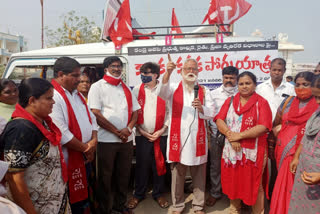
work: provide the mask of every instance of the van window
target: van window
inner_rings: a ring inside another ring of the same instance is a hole
[[[34,77],[42,78],[46,78],[47,80],[51,80],[53,77],[53,67],[51,66],[18,66],[14,68],[11,74],[8,78],[18,83],[20,83],[22,79]]]

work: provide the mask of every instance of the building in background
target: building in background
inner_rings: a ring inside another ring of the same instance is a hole
[[[17,35],[13,35],[5,33],[0,32],[0,65],[6,65],[11,55],[11,54],[19,52],[25,51],[24,44],[24,40],[23,36]]]
[[[284,58],[286,61],[286,71],[285,75],[288,76],[294,76],[297,74],[295,70],[294,69],[293,55],[295,52],[304,51],[304,47],[303,45],[295,44],[291,42],[288,42],[288,34],[284,33],[280,33],[278,34],[278,38],[279,44],[278,49],[281,54],[280,56]]]
[[[315,69],[318,63],[294,63],[293,66],[293,70],[292,68],[293,74],[292,76],[296,76],[299,72],[303,72],[308,71],[313,72]]]

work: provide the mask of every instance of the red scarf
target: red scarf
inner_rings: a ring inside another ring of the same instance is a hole
[[[69,189],[69,196],[71,204],[82,201],[88,198],[88,190],[86,174],[85,161],[82,153],[68,148],[68,153],[69,157],[68,162],[68,167]],[[78,140],[82,142],[82,137],[81,130],[74,112],[70,102],[63,88],[53,79],[51,82],[55,89],[63,98],[66,104],[68,112],[68,118],[69,122],[68,126],[70,131]],[[89,122],[92,123],[88,107],[85,101],[78,91],[77,94],[81,100],[86,109],[88,116]]]
[[[170,137],[169,160],[176,162],[180,162],[181,136],[181,122],[183,106],[183,86],[181,81],[179,85],[175,91],[173,95],[172,112],[171,124]],[[198,127],[196,147],[196,157],[202,156],[206,154],[206,138],[205,121],[198,116]],[[204,103],[204,93],[203,88],[199,86],[199,98],[202,104]]]
[[[157,172],[159,176],[164,175],[166,172],[165,160],[161,151],[160,144],[160,137],[155,141],[154,142],[154,152],[156,164]],[[157,99],[156,115],[155,128],[154,132],[158,131],[159,130],[163,127],[166,111],[165,107],[166,105],[165,101],[158,96]],[[145,101],[145,97],[146,99],[145,93],[144,84],[141,84],[139,91],[138,97],[138,101],[141,107],[142,108],[138,110],[138,119],[137,124],[143,124],[144,120],[144,114],[143,116]]]
[[[311,116],[316,110],[319,106],[316,101],[317,100],[313,97],[312,97],[304,108],[304,109],[300,114],[299,112],[299,108],[300,98],[299,100],[296,96],[293,100],[288,113],[288,121],[289,123],[285,123],[285,125],[290,125],[290,123],[292,123],[299,125],[299,130],[297,134],[296,144],[296,148],[299,144],[300,146],[300,141],[301,141],[305,131],[304,129],[306,124],[308,120]],[[284,128],[285,127],[281,128],[284,129]]]
[[[257,104],[258,100],[258,96],[255,91],[244,106],[241,106],[240,99],[240,93],[237,93],[234,98],[233,102],[233,106],[235,111],[238,116],[243,115],[240,133],[251,128],[255,126],[258,122]],[[256,138],[251,138],[253,139],[249,139],[241,140],[241,147],[244,148],[253,149],[255,148],[255,144]]]
[[[103,79],[110,84],[115,86],[119,85],[120,82],[121,84],[126,97],[128,108],[128,121],[127,126],[131,120],[133,109],[132,111],[133,106],[132,101],[132,95],[130,90],[121,79],[122,78],[117,79],[107,75],[104,75]]]
[[[28,112],[18,104],[17,105],[16,103],[15,110],[12,115],[12,118],[22,118],[27,120],[31,122],[39,129],[46,139],[48,139],[52,145],[57,146],[58,146],[59,150],[61,167],[62,173],[62,177],[65,183],[66,181],[67,183],[68,177],[67,167],[63,156],[63,154],[60,143],[61,137],[61,133],[58,127],[53,123],[51,118],[48,116],[44,119],[50,130],[48,130]]]

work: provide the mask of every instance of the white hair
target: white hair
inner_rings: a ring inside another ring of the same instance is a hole
[[[185,60],[184,65],[189,62],[192,61],[196,63],[197,69],[198,67],[198,63],[195,59],[191,58],[189,58]]]

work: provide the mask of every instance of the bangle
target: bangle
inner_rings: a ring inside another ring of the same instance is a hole
[[[127,128],[130,134],[132,133],[132,130],[128,125]]]

